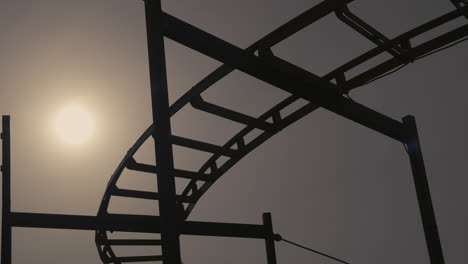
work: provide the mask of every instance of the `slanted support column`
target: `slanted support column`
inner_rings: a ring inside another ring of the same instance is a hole
[[[2,140],[2,165],[1,169],[2,173],[2,227],[1,264],[11,264],[12,231],[12,228],[10,220],[11,210],[11,169],[10,162],[11,164],[10,155],[10,116],[2,116],[2,132],[1,136]]]
[[[406,145],[410,160],[418,201],[420,213],[422,220],[426,242],[431,264],[443,264],[445,263],[441,244],[438,232],[435,215],[432,203],[428,181],[425,169],[423,157],[419,140],[415,119],[413,116],[407,116],[403,118],[403,125],[405,126],[406,136],[404,144]]]
[[[163,264],[181,264],[180,249],[176,197],[175,181],[174,174],[173,153],[171,139],[171,132],[167,82],[163,28],[161,4],[161,0],[145,0],[145,6],[149,62],[151,89],[151,97],[154,129],[152,134],[155,141],[155,150],[158,169],[157,177],[158,191],[160,195],[159,204],[162,248]]]
[[[271,213],[264,213],[263,216],[263,223],[265,230],[266,233],[265,238],[265,242],[267,257],[267,264],[277,264],[275,245],[275,235],[273,232],[272,220]]]

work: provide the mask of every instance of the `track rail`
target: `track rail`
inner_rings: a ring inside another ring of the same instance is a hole
[[[351,90],[366,84],[402,66],[412,62],[465,38],[468,34],[468,23],[413,47],[411,43],[412,39],[467,14],[468,7],[461,5],[455,10],[419,26],[393,39],[389,39],[353,14],[347,6],[353,0],[329,0],[321,3],[298,16],[248,47],[245,51],[273,63],[283,61],[274,55],[271,49],[278,43],[318,20],[334,12],[338,18],[376,44],[376,47],[337,68],[321,78],[329,83],[334,79],[341,94],[346,94]],[[309,102],[286,113],[300,98],[292,94],[258,117],[252,117],[204,100],[201,94],[211,86],[235,70],[227,65],[222,65],[195,85],[170,107],[170,115],[174,116],[178,111],[189,105],[195,109],[244,125],[243,129],[221,146],[172,135],[172,144],[212,154],[196,171],[175,169],[173,176],[190,180],[182,192],[177,195],[181,219],[187,219],[199,200],[219,178],[244,157],[263,143],[282,130],[318,108],[318,106]],[[98,212],[98,217],[109,216],[108,209],[111,198],[116,196],[155,200],[159,198],[158,193],[135,190],[119,189],[116,184],[124,170],[157,173],[158,169],[157,165],[139,163],[134,156],[140,147],[152,136],[154,127],[150,125],[126,154],[110,178]],[[107,231],[98,229],[96,233],[96,243],[101,260],[105,263],[139,262],[146,261],[160,261],[162,256],[117,256],[112,247],[117,246],[159,246],[162,241],[155,239],[125,239],[121,240],[109,239]],[[347,72],[385,52],[393,57],[370,68],[351,78],[346,78]],[[259,134],[253,134],[254,130],[260,130]]]

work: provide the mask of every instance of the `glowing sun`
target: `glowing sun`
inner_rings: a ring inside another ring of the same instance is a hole
[[[58,137],[65,143],[74,145],[83,143],[91,138],[93,134],[94,130],[94,123],[92,118],[88,111],[78,106],[68,106],[58,112],[54,120],[54,128],[56,132]]]

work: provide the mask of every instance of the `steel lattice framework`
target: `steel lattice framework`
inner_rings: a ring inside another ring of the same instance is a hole
[[[273,232],[271,214],[263,214],[263,225],[188,221],[188,217],[202,195],[224,174],[251,151],[288,126],[320,107],[347,118],[405,144],[409,154],[425,236],[431,264],[445,264],[443,256],[414,118],[410,116],[403,117],[402,122],[392,119],[346,97],[349,91],[369,83],[421,58],[465,40],[468,35],[468,23],[452,29],[416,46],[412,46],[412,40],[445,24],[463,16],[468,19],[468,0],[451,0],[456,8],[452,11],[408,31],[392,39],[388,38],[351,12],[347,5],[354,0],[326,0],[306,11],[259,40],[244,50],[162,11],[160,0],[146,0],[145,4],[149,53],[153,123],[128,151],[110,179],[96,217],[86,216],[39,214],[11,212],[10,197],[10,141],[9,116],[3,117],[3,165],[2,264],[11,264],[11,227],[27,227],[96,230],[95,240],[102,263],[116,263],[158,261],[174,264],[181,263],[179,240],[180,234],[191,235],[237,237],[265,239],[268,263],[276,263],[274,241],[281,238]],[[271,48],[292,35],[324,17],[333,13],[347,25],[375,44],[374,48],[320,77],[274,55]],[[200,94],[235,70],[241,71],[287,92],[289,96],[258,117],[252,117],[204,100]],[[225,63],[196,84],[173,104],[169,106],[165,61],[164,36],[219,61]],[[170,118],[183,108],[189,107],[244,125],[243,129],[224,144],[219,146],[171,134]],[[159,216],[147,216],[115,214],[107,212],[112,197],[127,197],[159,201]],[[117,186],[117,181],[125,170],[157,174],[158,192],[123,189]],[[200,166],[199,171],[190,171],[174,168],[172,149],[173,145],[210,153],[210,158]],[[115,246],[153,246],[162,248],[162,255],[144,256],[120,256],[113,251]],[[138,162],[134,156],[138,149],[150,138],[154,139],[156,164],[145,164]],[[107,232],[132,232],[161,233],[161,239],[110,239]],[[391,58],[368,68],[351,78],[347,78],[348,72],[383,53],[391,54]],[[190,179],[181,194],[176,193],[175,178]],[[288,113],[284,110],[300,99],[305,99],[308,103]],[[262,131],[251,139],[246,138],[256,129]]]

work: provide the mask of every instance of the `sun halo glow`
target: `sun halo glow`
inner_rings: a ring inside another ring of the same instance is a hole
[[[72,105],[64,108],[58,112],[54,120],[54,128],[57,135],[64,143],[71,145],[76,145],[81,144],[90,139],[93,134],[94,130],[94,123],[90,113],[83,108],[77,105]]]

